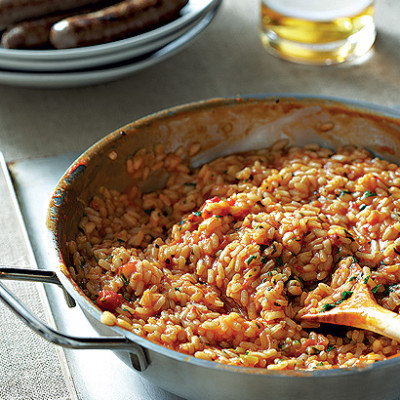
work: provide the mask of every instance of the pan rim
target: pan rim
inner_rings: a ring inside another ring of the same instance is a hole
[[[99,146],[106,147],[121,137],[121,132],[130,131],[149,125],[154,121],[167,118],[190,111],[200,110],[208,108],[223,107],[237,104],[257,102],[276,102],[280,100],[309,103],[324,102],[324,105],[343,108],[353,112],[361,113],[370,116],[384,118],[400,126],[400,111],[393,108],[363,101],[347,99],[333,96],[323,96],[307,94],[285,93],[263,93],[212,98],[175,106],[142,117],[115,130],[92,145],[74,161],[73,166],[89,159],[94,152],[98,151]],[[376,370],[382,370],[400,365],[400,356],[378,362],[362,367],[352,367],[321,370],[273,370],[227,365],[200,359],[167,348],[117,326],[107,327],[113,332],[127,338],[133,342],[147,349],[176,360],[212,370],[220,370],[249,375],[266,376],[285,379],[326,378],[359,374],[367,374]],[[102,313],[86,296],[79,292],[72,282],[59,268],[55,272],[68,292],[86,312],[99,321]],[[58,240],[56,232],[57,220],[51,218],[50,224],[48,221],[48,233],[50,237],[53,258],[58,261],[58,265],[63,262],[61,254],[57,245]],[[70,177],[70,167],[60,180],[55,189],[54,193],[63,188]],[[51,204],[49,209],[55,206]]]

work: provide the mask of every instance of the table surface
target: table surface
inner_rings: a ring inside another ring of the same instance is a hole
[[[375,47],[362,62],[325,67],[299,65],[281,60],[270,55],[264,50],[258,37],[259,17],[259,0],[225,0],[212,24],[186,48],[167,60],[118,81],[87,87],[63,89],[39,89],[15,87],[0,85],[0,150],[4,155],[7,162],[55,156],[67,153],[79,153],[110,132],[137,118],[162,109],[185,103],[213,97],[260,93],[294,93],[332,96],[365,101],[391,107],[400,106],[400,27],[398,20],[400,13],[400,0],[376,0],[376,23],[378,34]],[[27,265],[32,264],[32,256],[21,241],[17,246],[11,246],[7,231],[18,217],[11,206],[1,208],[0,219],[3,233],[0,237],[0,264]],[[21,374],[17,376],[3,375],[0,371],[0,379],[5,379],[6,386],[19,385],[27,376],[20,361]],[[31,388],[37,395],[25,397],[26,393],[15,394],[12,398],[57,398],[51,395],[41,397],[39,390],[50,390],[46,388]],[[13,362],[21,346],[16,346],[12,352],[0,355],[0,362]],[[52,368],[51,361],[45,361],[41,367],[44,377]],[[65,399],[73,395],[66,390],[58,397]],[[8,399],[7,394],[0,390],[0,399]],[[9,329],[17,329],[18,324],[10,324]],[[0,200],[5,204],[2,197],[5,192],[0,189]]]

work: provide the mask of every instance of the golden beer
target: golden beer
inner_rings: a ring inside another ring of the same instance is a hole
[[[336,0],[261,0],[261,38],[264,46],[269,52],[291,61],[309,64],[329,65],[355,59],[367,53],[373,45],[376,35],[374,21],[374,8],[372,0],[354,0],[350,1]]]

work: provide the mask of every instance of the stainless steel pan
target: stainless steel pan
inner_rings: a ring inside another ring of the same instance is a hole
[[[275,371],[229,366],[202,360],[172,351],[118,327],[109,328],[100,323],[101,312],[83,293],[71,279],[67,267],[71,263],[64,243],[75,236],[84,205],[101,185],[124,191],[132,182],[125,169],[127,158],[143,147],[150,149],[157,143],[165,143],[167,151],[173,151],[180,146],[187,148],[190,142],[196,141],[202,144],[202,151],[190,161],[194,167],[219,156],[235,152],[265,147],[282,138],[301,145],[315,142],[334,148],[345,143],[366,147],[377,155],[392,161],[400,161],[400,117],[396,112],[372,105],[333,99],[286,95],[266,95],[212,100],[179,107],[149,116],[115,131],[86,151],[67,171],[56,188],[49,209],[48,222],[52,263],[55,272],[40,271],[31,279],[60,284],[80,306],[102,338],[78,338],[67,336],[53,330],[28,312],[4,286],[0,284],[0,297],[29,325],[37,332],[54,343],[71,348],[105,348],[113,350],[122,360],[149,380],[171,392],[189,399],[308,399],[393,399],[400,394],[400,356],[367,367],[320,371]],[[24,278],[33,272],[1,268],[0,278]],[[152,189],[163,181],[162,176],[151,176],[142,186]],[[110,382],[110,385],[120,385],[124,382]]]

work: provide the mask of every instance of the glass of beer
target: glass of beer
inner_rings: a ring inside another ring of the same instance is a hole
[[[374,20],[374,7],[373,0],[261,0],[261,37],[264,47],[273,54],[288,60],[306,64],[329,65],[353,60],[364,55],[370,50],[374,43],[376,34]]]

